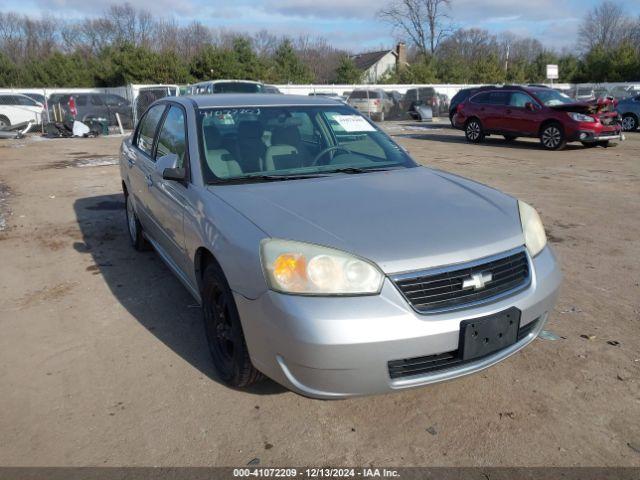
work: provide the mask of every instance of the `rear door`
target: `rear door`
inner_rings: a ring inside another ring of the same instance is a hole
[[[141,119],[137,130],[133,138],[133,146],[124,153],[126,157],[130,190],[129,194],[133,195],[136,212],[141,223],[147,234],[155,238],[159,234],[151,213],[151,194],[150,190],[153,180],[152,174],[154,170],[155,163],[153,159],[157,131],[162,117],[166,108],[166,104],[159,104],[150,108]]]
[[[508,108],[508,102],[510,97],[510,93],[506,91],[499,91],[489,91],[481,94],[485,100],[480,109],[484,118],[482,121],[485,130],[500,132],[505,131],[509,131],[509,121],[507,112]]]

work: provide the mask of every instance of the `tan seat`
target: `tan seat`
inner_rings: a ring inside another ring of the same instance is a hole
[[[207,165],[217,178],[226,178],[241,175],[243,172],[240,166],[233,156],[228,150],[221,148],[222,144],[222,139],[219,130],[213,125],[203,126],[204,141],[205,139],[206,161]]]
[[[303,147],[298,128],[294,126],[283,126],[274,128],[271,139],[271,146],[267,148],[265,156],[265,166],[266,170],[278,170],[302,167],[305,155],[302,152]]]

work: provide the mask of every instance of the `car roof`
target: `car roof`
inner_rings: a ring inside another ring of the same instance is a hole
[[[255,93],[251,94],[221,93],[223,94],[202,95],[171,97],[164,97],[175,101],[181,99],[185,101],[180,103],[191,102],[199,108],[226,107],[236,107],[247,106],[251,107],[260,106],[312,106],[325,105],[329,106],[342,105],[341,103],[333,99],[321,96],[309,96]]]
[[[250,80],[228,79],[220,79],[216,80],[213,80],[198,82],[190,85],[192,86],[205,85],[211,84],[226,83],[242,83],[260,85],[264,85],[263,83],[255,81]]]

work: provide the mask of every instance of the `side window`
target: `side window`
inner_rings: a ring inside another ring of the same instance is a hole
[[[291,117],[300,121],[297,127],[301,136],[302,140],[309,142],[314,142],[314,126],[311,119],[309,117],[305,112],[292,112]]]
[[[485,104],[489,103],[489,92],[485,92],[476,95],[472,97],[471,102],[481,104]]]
[[[509,104],[511,106],[523,108],[525,107],[526,103],[534,103],[533,99],[528,95],[524,93],[520,92],[512,92]]]
[[[148,110],[142,119],[139,128],[136,140],[136,146],[148,155],[151,156],[153,147],[154,138],[158,124],[166,106],[161,104],[155,106]]]
[[[91,104],[97,106],[103,106],[104,104],[104,103],[102,99],[99,95],[91,95]]]
[[[493,105],[508,105],[509,96],[509,92],[495,91],[493,92],[489,92],[489,103]]]
[[[182,168],[185,160],[186,146],[186,129],[184,113],[182,109],[175,106],[171,106],[166,116],[158,137],[156,153],[156,158],[169,154],[176,154],[178,158],[177,168]]]
[[[79,106],[86,106],[87,102],[87,96],[85,95],[80,95],[75,97],[76,105]]]

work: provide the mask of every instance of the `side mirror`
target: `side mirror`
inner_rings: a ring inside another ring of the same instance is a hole
[[[186,174],[185,168],[178,168],[178,162],[179,158],[177,154],[170,153],[156,159],[156,170],[161,173],[164,180],[184,181]]]
[[[525,105],[525,109],[529,111],[534,111],[535,109],[534,104],[530,102],[526,102]]]
[[[177,181],[181,182],[185,180],[186,172],[184,168],[165,168],[162,174],[163,179],[168,180]]]

